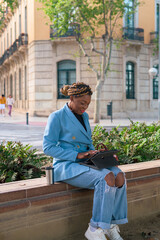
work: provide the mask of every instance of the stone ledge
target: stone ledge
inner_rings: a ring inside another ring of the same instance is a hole
[[[47,185],[46,179],[47,178],[43,177],[42,178],[38,178],[34,179],[18,181],[17,182],[5,183],[0,185],[0,203],[4,203],[5,202],[26,199],[33,197],[36,197],[51,194],[53,193],[68,192],[71,190],[80,189],[69,185],[65,183],[56,183],[52,185]],[[160,179],[160,160],[156,160],[154,161],[144,162],[140,163],[124,165],[120,165],[121,170],[125,172],[127,180],[127,185],[130,186],[136,185],[138,184],[142,184],[146,182],[149,182]]]
[[[40,178],[28,180],[24,180],[15,182],[1,184],[0,187],[0,208],[3,208],[3,203],[7,204],[7,202],[15,201],[15,205],[17,200],[25,200],[37,197],[48,196],[49,199],[51,194],[53,198],[54,197],[57,197],[61,192],[61,196],[64,195],[68,194],[76,190],[80,191],[79,190],[79,188],[74,187],[70,185],[63,183],[56,183],[52,185],[47,185],[46,179],[47,178],[44,177]],[[154,181],[160,180],[160,160],[154,160],[156,161],[152,161],[134,164],[124,165],[120,165],[121,170],[125,172],[127,180],[127,184],[129,188],[130,187],[136,185],[147,183]],[[10,206],[9,209],[11,209]]]
[[[27,240],[31,239],[38,240],[73,240],[77,235],[76,240],[81,240],[85,238],[83,236],[91,216],[93,197],[93,190],[76,188],[64,183],[57,183],[53,185],[47,185],[45,176],[44,178],[35,179],[9,183],[1,184],[0,187],[0,240],[18,240],[22,239]],[[128,216],[129,221],[154,214],[160,212],[160,160],[153,161],[142,163],[126,165],[121,165],[120,168],[125,172],[127,180]]]

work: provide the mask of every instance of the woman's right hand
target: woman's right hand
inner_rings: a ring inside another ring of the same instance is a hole
[[[83,159],[88,158],[95,154],[97,151],[98,150],[90,150],[90,151],[79,153],[78,152],[77,159]]]

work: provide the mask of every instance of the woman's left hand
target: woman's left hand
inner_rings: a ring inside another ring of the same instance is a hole
[[[90,151],[78,153],[77,158],[80,159],[88,158],[95,154],[95,153],[99,151],[95,150],[90,150]]]
[[[102,148],[104,149],[100,149],[97,151],[101,152],[102,151],[106,151],[106,149]]]

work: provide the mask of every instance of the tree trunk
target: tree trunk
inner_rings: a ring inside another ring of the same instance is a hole
[[[100,99],[102,84],[102,79],[97,79],[97,84],[95,90],[95,96],[94,111],[94,123],[99,123],[100,119]]]

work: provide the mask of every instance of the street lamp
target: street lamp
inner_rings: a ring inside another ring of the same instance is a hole
[[[156,76],[158,72],[156,68],[150,68],[149,70],[149,74],[152,78]]]
[[[158,78],[159,79],[158,84],[158,120],[160,120],[160,74],[157,75],[159,75]],[[154,79],[152,78],[156,76],[158,72],[156,68],[150,68],[149,70],[149,74],[152,79]]]

